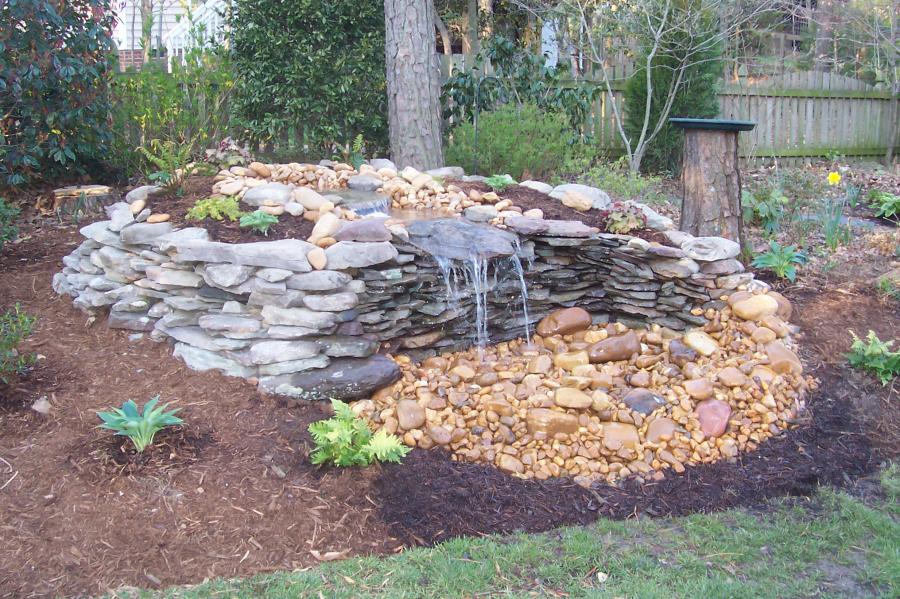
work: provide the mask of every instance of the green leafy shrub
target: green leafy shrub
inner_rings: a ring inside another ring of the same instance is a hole
[[[871,190],[868,195],[869,204],[876,211],[876,216],[887,219],[900,219],[900,196],[885,191],[875,190]]]
[[[0,250],[2,250],[5,243],[9,241],[14,241],[18,235],[18,229],[14,224],[15,220],[20,214],[20,209],[6,202],[5,198],[0,198]]]
[[[646,217],[641,209],[635,205],[621,202],[614,202],[607,209],[602,212],[602,216],[605,222],[606,230],[612,233],[619,234],[626,234],[632,231],[645,228],[647,223]]]
[[[20,374],[34,361],[34,356],[30,354],[23,354],[17,351],[17,347],[23,339],[31,334],[35,319],[22,311],[20,305],[16,304],[13,308],[0,315],[0,382],[7,384],[13,376]]]
[[[278,223],[278,218],[261,210],[257,210],[252,212],[247,213],[240,217],[239,224],[240,228],[249,228],[255,232],[267,235],[269,228],[273,225]]]
[[[513,106],[507,105],[494,111],[482,113],[479,117],[478,126],[477,149],[475,143],[474,129],[471,123],[461,124],[452,130],[445,151],[445,161],[449,164],[458,164],[468,168],[476,159],[479,173],[509,173],[516,181],[527,177],[539,179],[546,179],[559,170],[565,160],[572,138],[572,132],[563,113],[543,113],[534,105]]]
[[[495,191],[499,193],[511,185],[515,185],[516,181],[510,176],[505,174],[501,175],[497,174],[486,178],[484,182],[491,187]]]
[[[152,443],[156,433],[167,427],[183,424],[183,420],[174,415],[179,409],[164,411],[169,404],[157,405],[159,401],[159,394],[147,402],[141,410],[133,400],[125,401],[121,408],[114,408],[108,412],[97,412],[97,416],[104,422],[97,427],[114,431],[116,435],[126,436],[130,439],[138,453],[143,452]]]
[[[148,163],[158,170],[147,173],[147,178],[154,183],[163,187],[166,192],[182,195],[184,179],[191,174],[192,170],[188,168],[188,163],[192,149],[190,144],[181,145],[174,141],[154,139],[150,141],[149,147],[142,146],[137,149],[146,159]]]
[[[769,250],[755,257],[752,263],[753,267],[772,271],[778,278],[786,278],[792,282],[796,281],[797,270],[797,266],[807,263],[807,256],[793,245],[782,246],[774,240],[769,242]]]
[[[382,429],[373,434],[364,420],[356,416],[348,405],[338,400],[332,400],[335,416],[329,419],[316,422],[309,425],[308,429],[316,445],[310,456],[312,464],[330,463],[343,467],[368,465],[375,461],[399,463],[410,450],[396,436],[389,434]]]
[[[742,190],[742,202],[743,218],[745,223],[758,225],[762,227],[766,234],[773,235],[780,229],[785,213],[785,207],[790,201],[779,186],[764,187],[753,190],[746,189]]]
[[[110,135],[107,121],[109,112],[107,81],[111,67],[108,58],[112,46],[111,33],[115,13],[108,0],[19,0],[0,3],[0,88],[0,180],[11,186],[99,169],[97,165],[105,158]]]
[[[223,220],[226,218],[230,221],[237,221],[242,215],[239,205],[238,198],[231,196],[213,196],[213,197],[197,200],[192,208],[186,213],[186,218],[190,220],[202,220],[208,218],[219,221]]]
[[[885,385],[900,373],[900,351],[889,351],[894,341],[884,342],[879,339],[874,331],[870,330],[865,340],[860,339],[854,332],[850,331],[853,338],[850,352],[847,357],[851,366],[863,369],[872,373]]]
[[[387,100],[385,70],[385,30],[383,2],[296,0],[289,2],[273,2],[269,0],[237,0],[233,6],[230,38],[235,72],[241,73],[241,85],[235,88],[233,107],[237,123],[255,141],[283,140],[290,134],[301,150],[318,157],[332,155],[342,142],[361,134],[374,151],[387,147]]]
[[[631,171],[626,158],[622,157],[612,162],[604,161],[593,164],[582,174],[577,177],[580,182],[600,188],[614,197],[625,200],[632,200],[650,203],[663,201],[664,197],[658,190],[662,181],[661,177],[642,174]]]
[[[229,107],[229,99],[234,88],[234,71],[229,61],[229,52],[219,47],[210,47],[205,25],[194,24],[189,3],[185,3],[188,13],[184,17],[188,22],[192,43],[183,56],[184,62],[174,58],[170,74],[157,63],[146,64],[140,71],[116,74],[111,81],[111,93],[113,134],[110,158],[114,166],[126,177],[146,172],[151,165],[135,148],[149,145],[151,140],[158,139],[190,147],[186,152],[186,160],[201,158],[205,149],[210,148],[237,129],[233,127]]]
[[[569,129],[572,134],[582,131],[593,100],[598,92],[596,87],[574,83],[568,61],[560,61],[554,66],[548,65],[546,56],[518,47],[513,41],[501,36],[489,39],[475,58],[473,68],[468,70],[454,69],[442,89],[442,101],[444,108],[444,117],[456,123],[471,122],[474,116],[477,90],[479,111],[491,111],[504,104],[533,104],[543,112],[565,113],[569,120]],[[490,77],[481,78],[488,62],[494,74]]]
[[[900,300],[900,287],[888,277],[882,277],[877,280],[876,286],[877,290],[883,295],[895,300]]]

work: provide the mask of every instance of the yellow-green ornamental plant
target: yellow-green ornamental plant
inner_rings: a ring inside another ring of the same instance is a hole
[[[308,429],[316,445],[310,456],[312,464],[331,463],[340,467],[368,465],[375,461],[399,463],[404,456],[409,453],[410,448],[402,444],[399,438],[382,429],[373,434],[364,420],[356,416],[348,404],[332,399],[335,417],[310,424]]]
[[[165,411],[168,404],[157,405],[160,399],[158,394],[147,402],[141,411],[133,400],[126,401],[121,408],[114,408],[108,412],[97,412],[98,417],[104,422],[97,427],[114,431],[116,435],[126,436],[131,440],[137,452],[141,453],[152,443],[156,433],[167,427],[182,424],[183,420],[173,415],[180,409]]]

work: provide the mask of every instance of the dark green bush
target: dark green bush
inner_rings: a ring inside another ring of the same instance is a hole
[[[527,104],[519,107],[508,105],[493,111],[481,113],[478,120],[477,149],[474,143],[474,126],[470,123],[463,123],[452,130],[445,152],[445,160],[447,164],[459,165],[468,170],[473,168],[473,162],[476,157],[478,174],[508,174],[518,181],[525,177],[545,179],[556,173],[564,162],[570,147],[573,134],[565,113],[542,113],[536,106]]]
[[[234,94],[234,113],[238,123],[254,141],[270,141],[295,130],[302,139],[305,153],[311,156],[331,156],[337,146],[347,144],[361,133],[370,149],[377,150],[387,147],[387,103],[385,73],[383,2],[357,2],[350,0],[277,2],[270,0],[236,0],[232,27],[233,66],[241,81]]]
[[[109,67],[108,55],[112,46],[111,31],[114,15],[108,0],[19,0],[0,2],[0,143],[0,183],[11,186],[81,172],[104,159],[109,139],[108,119],[109,109],[107,86]]]
[[[690,44],[681,45],[674,39],[665,44],[663,51],[654,57],[650,63],[652,91],[648,136],[658,121],[677,67],[683,60],[691,64],[684,73],[682,82],[672,104],[669,117],[713,118],[719,113],[716,85],[722,71],[721,48],[716,46],[687,58],[681,55]],[[683,138],[682,131],[666,122],[650,144],[642,162],[642,170],[646,172],[680,172]],[[645,114],[647,86],[646,68],[638,68],[627,81],[625,95],[626,116],[624,125],[625,131],[633,147],[639,138]],[[646,55],[639,55],[636,63],[638,67],[647,65]]]

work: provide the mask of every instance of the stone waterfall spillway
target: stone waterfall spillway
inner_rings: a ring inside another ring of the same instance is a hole
[[[489,321],[500,316],[504,323],[521,319],[521,325],[517,327],[528,341],[532,335],[528,309],[528,295],[522,258],[530,262],[533,255],[525,251],[516,235],[485,225],[478,225],[463,220],[447,218],[415,221],[408,224],[410,243],[430,254],[439,268],[445,289],[446,304],[452,311],[465,312],[464,304],[474,303],[474,320],[471,337],[473,343],[480,348],[490,344]],[[491,304],[506,306],[501,315],[489,309]],[[520,316],[515,312],[520,305]]]

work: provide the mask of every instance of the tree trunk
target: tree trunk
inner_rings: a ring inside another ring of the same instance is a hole
[[[141,22],[142,26],[141,33],[142,62],[141,69],[149,62],[151,56],[152,38],[153,10],[153,4],[152,0],[142,0],[140,9],[141,15]]]
[[[401,168],[409,166],[422,170],[443,166],[440,108],[440,84],[438,59],[435,49],[435,31],[431,0],[385,0],[386,46],[386,65],[390,143],[393,161]]]
[[[477,0],[467,0],[466,16],[467,32],[465,38],[468,48],[463,50],[466,54],[466,63],[465,67],[467,71],[473,69],[475,57],[480,52],[479,29],[478,6]]]
[[[718,236],[733,240],[743,245],[741,200],[741,188],[738,157],[737,132],[685,129],[685,135],[682,172],[683,194],[680,229],[696,236]]]

